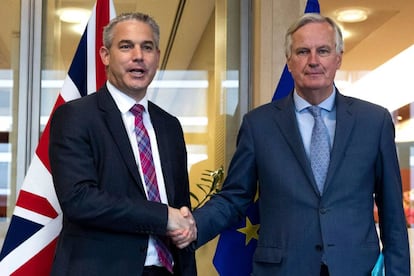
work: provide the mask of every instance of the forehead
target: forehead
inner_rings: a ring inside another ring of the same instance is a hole
[[[128,20],[117,23],[114,27],[113,33],[115,41],[126,40],[133,40],[137,39],[154,41],[153,32],[150,26],[143,22],[136,20]]]
[[[324,45],[335,46],[335,35],[333,27],[329,23],[325,22],[313,22],[305,25],[301,27],[292,34],[292,43],[294,47],[302,46],[319,45]]]

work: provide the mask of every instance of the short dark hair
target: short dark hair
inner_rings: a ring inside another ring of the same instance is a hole
[[[142,22],[148,24],[151,28],[153,32],[154,40],[156,48],[159,49],[160,33],[160,29],[157,23],[152,17],[147,14],[142,13],[138,12],[132,13],[124,13],[114,18],[104,27],[103,34],[103,45],[108,49],[112,46],[113,38],[113,29],[115,25],[121,22],[130,20],[134,20]]]

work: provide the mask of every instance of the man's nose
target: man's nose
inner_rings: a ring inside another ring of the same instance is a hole
[[[136,60],[142,60],[143,58],[143,49],[142,51],[141,47],[134,47],[133,52],[133,59]]]
[[[314,67],[318,66],[320,61],[319,56],[316,52],[311,51],[308,57],[308,64],[310,67]]]

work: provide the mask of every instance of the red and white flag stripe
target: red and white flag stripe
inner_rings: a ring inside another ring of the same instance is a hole
[[[34,156],[28,170],[18,197],[10,224],[0,255],[0,275],[30,275],[49,275],[51,268],[55,247],[62,225],[62,213],[55,192],[51,175],[48,155],[49,133],[49,122],[41,137]],[[98,51],[102,44],[102,29],[115,15],[115,9],[112,0],[97,0],[85,31],[80,42],[58,98],[53,109],[66,102],[86,95],[95,92],[106,80],[104,67],[99,57]]]

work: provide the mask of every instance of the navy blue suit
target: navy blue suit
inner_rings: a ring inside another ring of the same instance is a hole
[[[141,275],[146,257],[149,234],[165,236],[168,217],[167,205],[151,202],[147,200],[127,133],[120,112],[105,85],[96,93],[62,105],[55,111],[51,122],[50,143],[50,159],[53,179],[56,191],[63,213],[63,227],[57,246],[52,275],[100,275]],[[188,175],[187,170],[187,157],[183,134],[178,120],[149,101],[148,109],[156,135],[169,205],[175,207],[190,206]],[[171,247],[175,262],[174,275],[196,275],[195,258],[194,253]]]
[[[264,105],[248,113],[244,118],[239,132],[237,148],[232,160],[222,191],[208,202],[205,206],[194,213],[198,230],[198,238],[196,246],[200,246],[228,227],[243,218],[247,208],[254,198],[258,186],[259,196],[260,227],[258,244],[253,261],[253,275],[287,275],[291,276],[319,275],[323,253],[331,276],[370,275],[380,250],[373,211],[374,199],[378,205],[380,225],[385,258],[386,275],[409,275],[410,268],[408,236],[402,204],[402,191],[399,167],[394,139],[394,126],[389,112],[382,107],[336,93],[336,130],[329,169],[323,195],[319,194],[302,141],[295,114],[292,93],[284,99]]]

